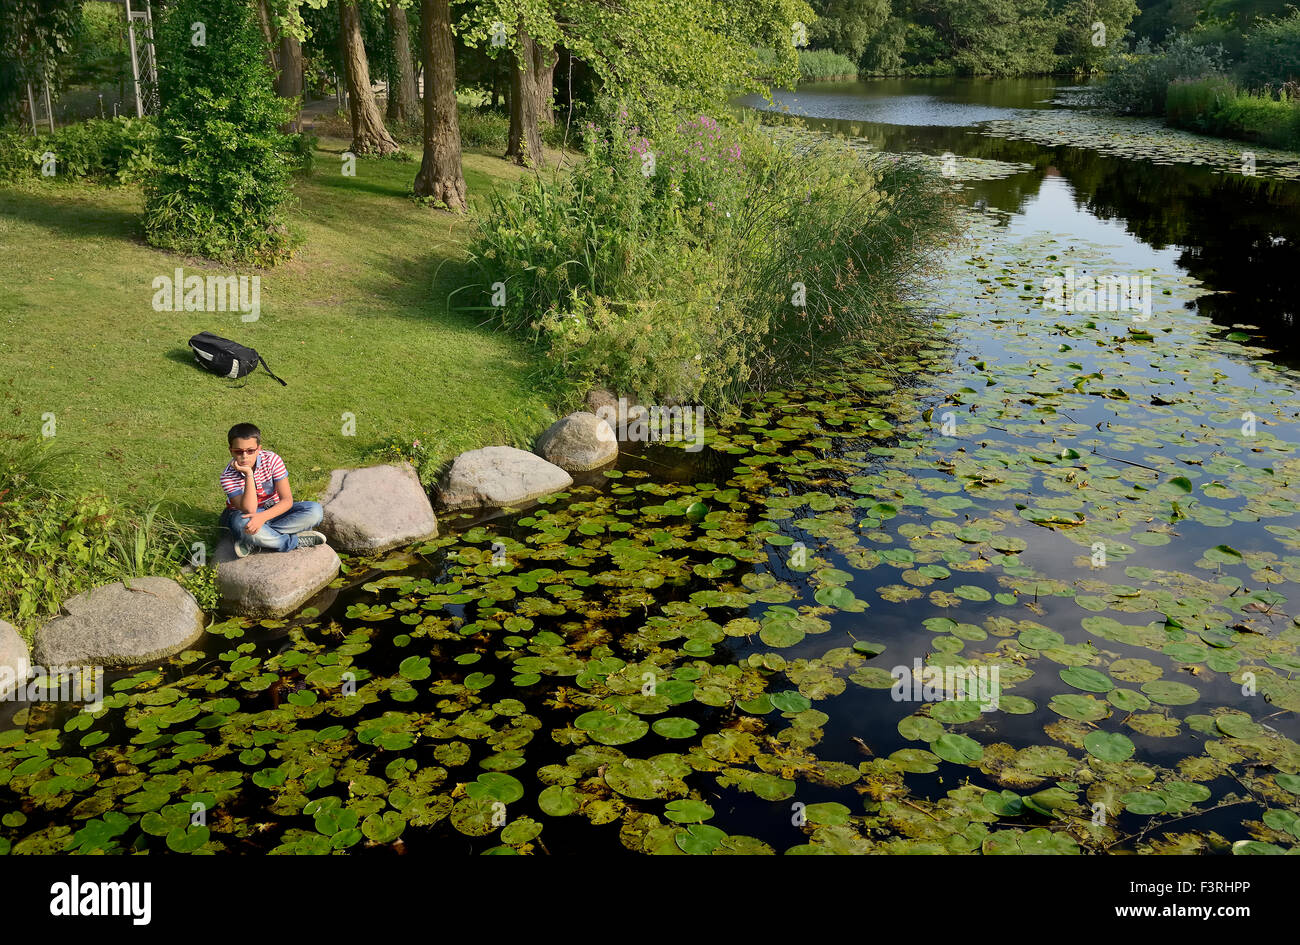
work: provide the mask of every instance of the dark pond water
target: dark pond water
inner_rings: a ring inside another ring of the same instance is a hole
[[[118,691],[94,718],[49,705],[33,708],[0,740],[4,842],[20,850],[114,848],[406,852],[1229,852],[1283,852],[1300,837],[1299,627],[1293,619],[1300,576],[1300,401],[1293,322],[1298,185],[980,135],[982,122],[1051,107],[1051,81],[940,81],[821,84],[780,98],[811,127],[865,139],[874,149],[979,159],[954,178],[967,209],[964,240],[943,255],[916,303],[934,317],[932,334],[899,351],[847,353],[840,372],[753,402],[739,425],[711,433],[703,454],[664,446],[628,450],[613,473],[596,473],[522,514],[446,519],[444,537],[386,562],[354,562],[347,580],[293,620],[225,624],[202,652],[109,680]],[[1147,309],[1050,310],[1043,287],[1065,270],[1148,279]],[[973,701],[953,691],[896,699],[894,667],[954,669],[996,684]]]
[[[1025,172],[973,185],[973,200],[1011,215],[1010,225],[1094,238],[1111,226],[1133,238],[1123,242],[1127,256],[1143,263],[1158,257],[1219,291],[1189,304],[1220,326],[1244,322],[1259,326],[1283,359],[1295,363],[1300,342],[1294,323],[1300,300],[1300,190],[1294,183],[1220,172],[1204,166],[1156,164],[1163,156],[1154,148],[1149,161],[1113,157],[1092,148],[1043,145],[983,135],[978,123],[1051,107],[1061,82],[1050,79],[925,79],[813,84],[794,92],[776,92],[771,109],[807,117],[807,126],[866,140],[882,151],[952,154],[1031,165]]]

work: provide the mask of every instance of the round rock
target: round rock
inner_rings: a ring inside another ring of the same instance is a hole
[[[493,446],[467,452],[457,456],[440,487],[440,499],[448,510],[517,505],[569,487],[573,481],[571,476],[561,468],[529,452],[505,446]]]
[[[25,684],[30,674],[30,664],[27,645],[15,627],[4,621],[0,621],[0,700],[8,700],[17,688]]]
[[[148,662],[179,652],[195,642],[203,635],[206,623],[204,615],[189,592],[168,577],[142,577],[106,585],[68,599],[62,606],[63,614],[37,630],[34,639],[33,662],[44,667],[87,665],[124,666]]]
[[[320,528],[334,548],[353,554],[374,554],[437,535],[437,522],[431,505],[414,468],[408,463],[333,470],[328,488],[322,497],[323,519]]]
[[[327,544],[285,552],[264,551],[254,552],[241,559],[235,557],[232,538],[227,534],[219,544],[215,558],[222,610],[228,613],[259,618],[274,618],[287,615],[305,603],[332,582],[339,572],[340,562],[337,553]]]
[[[617,458],[618,444],[616,436],[609,423],[592,413],[580,411],[570,414],[550,426],[537,440],[536,451],[542,458],[569,472],[584,472],[604,466]]]

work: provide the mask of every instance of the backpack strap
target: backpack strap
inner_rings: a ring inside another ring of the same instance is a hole
[[[273,373],[267,364],[264,357],[259,356],[259,359],[263,368],[270,376],[276,380],[283,386],[287,386],[287,382],[282,379]]]

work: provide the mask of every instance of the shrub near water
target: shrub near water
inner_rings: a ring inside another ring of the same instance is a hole
[[[858,73],[857,64],[850,58],[833,50],[823,49],[799,51],[798,60],[801,81],[812,81],[855,78]],[[776,55],[771,49],[761,48],[754,51],[762,67],[774,70],[777,66]]]
[[[1108,74],[1099,89],[1099,97],[1104,104],[1123,112],[1145,115],[1164,114],[1166,93],[1171,82],[1181,79],[1199,79],[1222,75],[1224,70],[1224,57],[1222,48],[1199,45],[1194,36],[1181,35],[1156,48],[1144,39],[1139,43],[1133,55],[1123,55],[1110,62]]]
[[[1300,101],[1293,87],[1280,90],[1276,98],[1267,90],[1257,93],[1241,91],[1229,80],[1221,76],[1209,79],[1176,81],[1169,85],[1166,102],[1166,117],[1169,124],[1205,133],[1259,142],[1272,147],[1300,149]]]
[[[175,251],[231,261],[270,264],[289,254],[290,242],[282,211],[288,197],[288,141],[277,129],[289,118],[286,102],[275,95],[262,50],[262,39],[249,5],[218,0],[183,0],[168,9],[157,28],[161,110],[158,172],[146,189],[145,231],[151,244]],[[205,44],[193,44],[193,24],[205,25]]]
[[[56,487],[53,474],[67,459],[24,442],[0,438],[0,618],[30,632],[58,613],[60,605],[71,596],[123,578],[156,575],[180,579],[206,610],[216,607],[216,594],[211,568],[207,567],[185,577],[180,570],[193,535],[159,513],[157,504],[139,513],[122,509],[101,495],[69,494]]]
[[[55,179],[83,179],[116,184],[139,183],[153,171],[158,130],[152,119],[119,117],[111,119],[96,119],[58,129],[52,134],[30,135],[17,128],[0,129],[0,180],[43,179],[42,169],[46,152],[54,155]]]
[[[504,283],[504,305],[467,306],[491,311],[504,329],[530,335],[547,348],[556,382],[579,391],[595,381],[641,397],[698,398],[714,408],[733,403],[745,392],[787,383],[825,359],[837,342],[867,334],[899,333],[907,327],[895,304],[925,256],[932,236],[948,224],[948,203],[929,172],[879,156],[866,163],[836,144],[799,155],[777,149],[755,126],[723,126],[705,115],[684,121],[650,140],[621,113],[604,127],[586,127],[587,160],[569,175],[528,177],[513,194],[495,196],[469,251],[483,278],[471,290],[487,300],[494,284]]]

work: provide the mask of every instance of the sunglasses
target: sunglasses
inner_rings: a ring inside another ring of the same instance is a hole
[[[241,455],[248,454],[255,454],[259,450],[255,448],[256,449],[248,449],[244,450],[236,449],[232,449],[229,451],[233,454]]]

